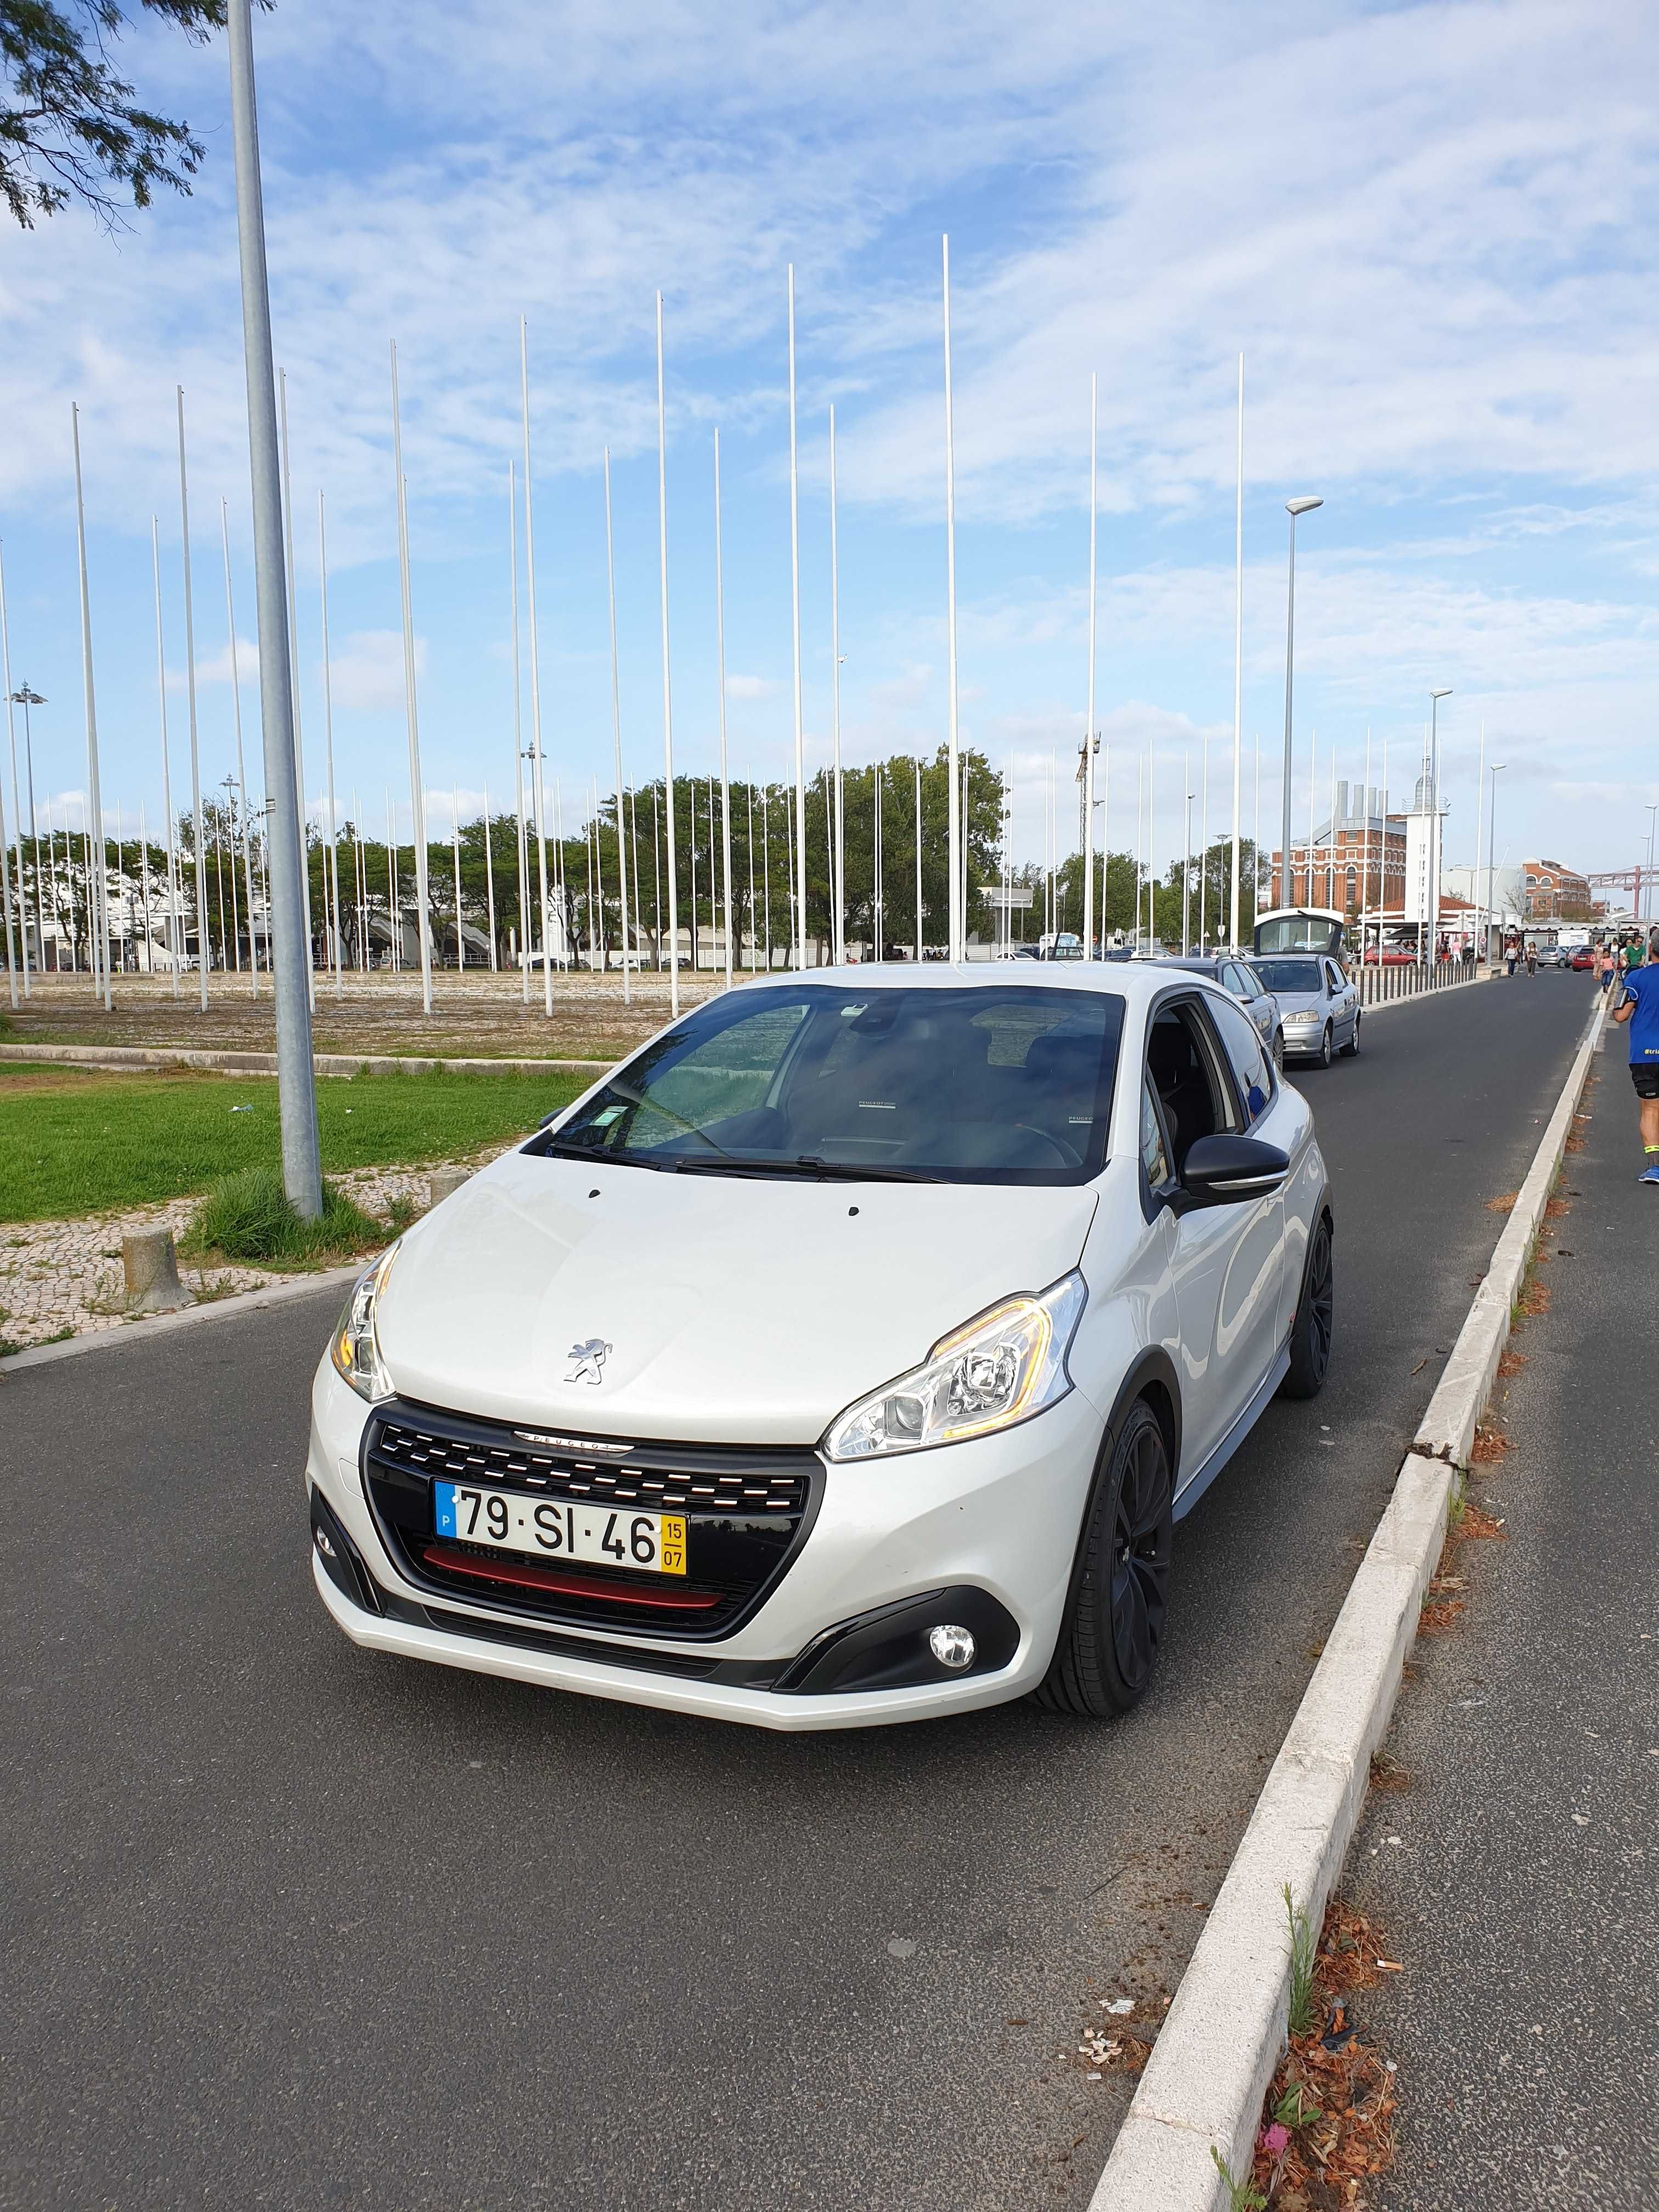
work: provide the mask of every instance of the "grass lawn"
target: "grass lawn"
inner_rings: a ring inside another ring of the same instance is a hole
[[[272,1079],[204,1076],[77,1074],[53,1069],[0,1070],[0,1222],[21,1222],[141,1206],[204,1189],[216,1178],[251,1165],[279,1162],[276,1085]],[[317,1090],[324,1172],[460,1157],[530,1133],[546,1114],[578,1095],[588,1079],[575,1073],[541,1077],[454,1075],[374,1076],[319,1080]]]

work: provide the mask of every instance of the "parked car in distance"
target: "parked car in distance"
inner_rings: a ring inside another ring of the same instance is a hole
[[[929,969],[912,963],[763,976],[696,1006],[413,1225],[359,1276],[315,1376],[307,1473],[314,1585],[333,1620],[357,1645],[518,1681],[788,1730],[942,1717],[1035,1693],[1052,1711],[1104,1719],[1133,1705],[1151,1682],[1170,1599],[1173,1531],[1279,1393],[1311,1397],[1324,1381],[1333,1335],[1333,1212],[1310,1106],[1276,1073],[1237,1000],[1203,975],[1146,964],[998,966]]]
[[[1328,1067],[1337,1054],[1350,1057],[1358,1053],[1361,1013],[1358,987],[1329,956],[1310,954],[1258,957],[1252,964],[1278,1000],[1288,1058],[1315,1060]]]
[[[1538,949],[1537,958],[1539,966],[1567,970],[1573,964],[1571,954],[1568,949],[1557,945],[1542,946]]]
[[[1285,1043],[1279,1002],[1259,972],[1259,964],[1237,955],[1164,958],[1155,964],[1204,975],[1229,992],[1245,1008],[1277,1067],[1284,1066]]]
[[[1575,948],[1571,953],[1570,963],[1571,969],[1577,972],[1594,972],[1596,965],[1596,952],[1590,947],[1586,945]]]
[[[1378,950],[1374,945],[1367,947],[1364,954],[1364,965],[1416,965],[1415,955],[1404,948],[1391,946],[1382,947],[1379,959]]]

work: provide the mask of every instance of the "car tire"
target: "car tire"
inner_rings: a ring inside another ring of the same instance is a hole
[[[1128,1711],[1142,1697],[1150,1681],[1164,1622],[1172,1544],[1174,1484],[1162,1426],[1144,1397],[1133,1403],[1113,1443],[1105,1472],[1096,1487],[1071,1597],[1048,1674],[1036,1692],[1037,1701],[1049,1711],[1082,1717],[1109,1718]]]
[[[1287,1398],[1305,1400],[1316,1396],[1322,1388],[1328,1368],[1334,1327],[1334,1239],[1329,1215],[1322,1211],[1315,1224],[1302,1288],[1289,1341],[1290,1365],[1279,1389]]]
[[[1282,1075],[1285,1068],[1285,1042],[1283,1030],[1276,1031],[1273,1041],[1272,1055],[1274,1067],[1277,1073]]]
[[[1318,1058],[1320,1066],[1328,1070],[1334,1060],[1334,1025],[1328,1022],[1323,1030]]]
[[[1354,1018],[1351,1040],[1341,1050],[1343,1056],[1352,1057],[1358,1055],[1360,1048],[1359,1036],[1361,1016],[1357,1011]]]

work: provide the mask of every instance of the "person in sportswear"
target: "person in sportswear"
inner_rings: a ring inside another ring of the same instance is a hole
[[[1640,1130],[1645,1158],[1644,1170],[1638,1179],[1642,1183],[1659,1187],[1659,931],[1653,931],[1647,960],[1640,961],[1639,945],[1635,949],[1639,963],[1629,968],[1623,979],[1621,1003],[1613,1011],[1613,1020],[1630,1028],[1629,1055],[1632,1075],[1639,1102]]]

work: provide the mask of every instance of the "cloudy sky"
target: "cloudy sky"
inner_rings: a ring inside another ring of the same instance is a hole
[[[508,802],[514,764],[507,471],[519,447],[519,314],[529,319],[543,738],[571,809],[612,757],[602,451],[612,453],[625,772],[642,780],[662,764],[653,296],[665,296],[676,764],[703,771],[717,760],[712,438],[722,436],[729,745],[734,774],[786,775],[792,748],[785,268],[798,281],[803,639],[809,768],[827,757],[830,729],[827,409],[837,411],[844,754],[933,750],[945,731],[940,233],[952,241],[963,734],[1014,771],[1018,853],[1041,857],[1052,761],[1066,793],[1086,708],[1089,379],[1100,382],[1098,723],[1111,750],[1110,842],[1132,842],[1138,778],[1155,747],[1155,853],[1166,864],[1209,743],[1212,833],[1231,803],[1236,362],[1245,356],[1244,813],[1276,820],[1283,744],[1286,496],[1322,494],[1298,541],[1296,810],[1363,772],[1408,796],[1431,684],[1454,687],[1441,710],[1451,860],[1474,857],[1477,750],[1500,762],[1499,859],[1542,850],[1589,868],[1629,865],[1658,799],[1659,354],[1658,15],[1636,0],[1067,6],[669,0],[286,0],[256,24],[276,346],[289,379],[307,787],[321,792],[323,732],[316,499],[326,494],[336,782],[373,825],[408,796],[386,346],[398,341],[426,782]],[[234,761],[219,502],[227,502],[250,781],[260,781],[246,432],[224,54],[145,27],[121,52],[147,99],[196,125],[210,149],[198,189],[110,235],[79,213],[0,236],[0,505],[13,674],[49,696],[34,718],[37,798],[85,783],[69,406],[80,401],[106,800],[157,819],[161,784],[149,521],[158,514],[175,793],[188,776],[173,386],[186,388],[204,781]]]

